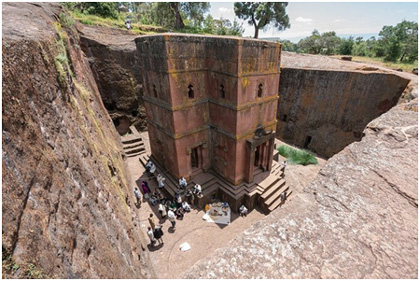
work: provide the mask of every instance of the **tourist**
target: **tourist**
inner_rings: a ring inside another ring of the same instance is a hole
[[[286,159],[281,165],[282,165],[281,171],[284,173],[287,165]]]
[[[182,206],[178,208],[175,213],[176,214],[176,218],[180,220],[182,220],[184,216],[184,212],[185,213],[182,207]]]
[[[140,201],[141,197],[140,192],[136,186],[134,190],[135,197],[137,201],[137,205],[140,205]]]
[[[154,237],[159,243],[160,244],[158,245],[163,244],[163,238],[162,240],[163,232],[161,228],[161,226],[157,226],[154,231],[153,233]]]
[[[193,193],[198,195],[202,193],[202,190],[201,185],[197,184],[195,184]]]
[[[180,194],[178,193],[175,194],[176,208],[178,208],[182,206],[182,198]]]
[[[152,163],[150,167],[150,174],[154,175],[153,174],[155,173],[156,169],[156,167],[154,163]]]
[[[153,246],[155,242],[155,238],[152,230],[151,227],[148,227],[148,229],[147,234],[151,242],[152,247]]]
[[[164,184],[165,178],[160,174],[159,173],[157,177],[158,187],[162,189],[164,188]]]
[[[150,213],[148,220],[151,227],[154,232],[155,229],[155,222],[153,216],[153,215],[154,214]]]
[[[128,18],[125,22],[125,23],[127,30],[130,30],[131,28],[131,23],[129,19]]]
[[[192,206],[194,203],[195,196],[194,195],[192,191],[191,190],[190,188],[187,192],[186,196],[187,196],[188,199],[189,197],[189,201]]]
[[[142,185],[143,195],[144,193],[144,198],[147,199],[149,198],[149,194],[151,191],[146,181],[143,181],[141,187]]]
[[[190,212],[191,210],[191,209],[188,203],[184,201],[183,203],[182,201],[182,208],[185,210],[183,211]]]
[[[146,164],[145,166],[146,172],[149,172],[152,165],[153,164],[151,160],[149,159]]]
[[[248,209],[243,205],[239,208],[239,210],[241,217],[246,217],[248,213]]]
[[[187,182],[185,178],[183,177],[182,176],[179,180],[179,185],[181,189],[182,189],[186,188],[187,184]]]
[[[164,219],[166,216],[167,215],[166,208],[162,203],[160,203],[158,209],[162,219]]]
[[[174,212],[170,209],[169,209],[167,214],[168,216],[169,222],[170,220],[172,227],[171,225],[172,229],[175,229],[176,223],[175,216]]]
[[[281,200],[282,205],[285,201],[287,197],[287,192],[285,191],[283,191],[280,196]]]

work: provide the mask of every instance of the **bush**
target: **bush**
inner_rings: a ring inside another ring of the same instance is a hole
[[[306,166],[306,165],[311,164],[318,164],[317,160],[312,154],[307,151],[303,150],[299,150],[289,147],[285,145],[281,145],[278,149],[279,154],[285,157],[293,164],[298,164]]]

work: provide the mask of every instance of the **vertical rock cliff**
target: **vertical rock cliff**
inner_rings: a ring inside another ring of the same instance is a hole
[[[154,278],[153,270],[148,266],[148,255],[142,248],[146,241],[135,214],[126,203],[126,196],[131,197],[132,191],[127,179],[128,175],[122,157],[122,147],[117,133],[102,102],[95,82],[86,59],[81,51],[79,38],[72,19],[65,14],[59,5],[51,3],[3,3],[3,42],[2,139],[2,184],[2,229],[3,277],[15,278],[30,277],[61,278]]]

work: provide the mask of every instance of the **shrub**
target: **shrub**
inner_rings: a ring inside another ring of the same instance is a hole
[[[299,150],[289,147],[285,145],[281,145],[278,149],[279,154],[285,157],[293,164],[298,164],[306,166],[306,165],[311,164],[318,164],[318,162],[316,158],[309,152],[304,150]]]

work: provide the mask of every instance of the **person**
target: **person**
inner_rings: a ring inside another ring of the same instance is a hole
[[[150,174],[154,174],[156,170],[156,167],[154,163],[152,163],[150,169]]]
[[[154,232],[155,229],[155,222],[153,216],[153,215],[154,214],[150,213],[148,220],[151,227]]]
[[[175,194],[176,208],[177,208],[181,207],[182,203],[182,198],[180,194],[178,193]]]
[[[172,227],[172,229],[175,229],[176,225],[175,215],[173,211],[170,208],[167,215],[168,215],[169,222],[170,220]]]
[[[241,217],[247,216],[248,210],[243,204],[239,209]]]
[[[178,208],[175,213],[177,218],[178,219],[182,220],[184,216],[184,212],[185,213],[182,207],[182,206]]]
[[[130,30],[131,28],[131,23],[129,19],[128,18],[125,22],[125,23],[127,30]]]
[[[196,183],[194,187],[194,191],[193,193],[198,195],[202,193],[202,190],[201,185],[197,184]]]
[[[287,193],[286,191],[283,191],[280,196],[282,205],[285,201],[287,196],[286,197]]]
[[[141,197],[140,192],[136,186],[134,190],[135,197],[137,201],[138,206],[140,203]]]
[[[163,232],[161,228],[161,226],[157,226],[154,231],[153,233],[154,237],[159,243],[159,244],[163,244],[163,238],[162,240]]]
[[[183,189],[187,186],[187,182],[185,178],[183,177],[182,176],[179,180],[179,185],[181,189]]]
[[[182,208],[185,210],[183,211],[190,212],[191,210],[191,209],[188,203],[184,201],[183,203],[182,201]]]
[[[287,165],[286,159],[281,165],[282,165],[281,171],[284,173]]]
[[[155,241],[155,238],[152,230],[151,227],[148,227],[148,229],[147,234],[151,242],[151,245],[154,245]]]
[[[158,187],[162,189],[164,188],[164,184],[165,178],[160,174],[159,173],[157,177]]]
[[[194,203],[195,196],[194,195],[192,191],[191,190],[190,188],[189,190],[188,190],[186,195],[189,199],[190,204],[193,205]]]
[[[162,219],[164,219],[166,216],[167,215],[166,208],[162,203],[160,203],[158,209]]]
[[[149,159],[146,164],[145,166],[146,172],[149,172],[152,164],[153,164],[151,160]]]
[[[142,188],[145,199],[148,199],[149,198],[149,194],[151,191],[146,181],[143,181],[141,187],[142,185]]]

